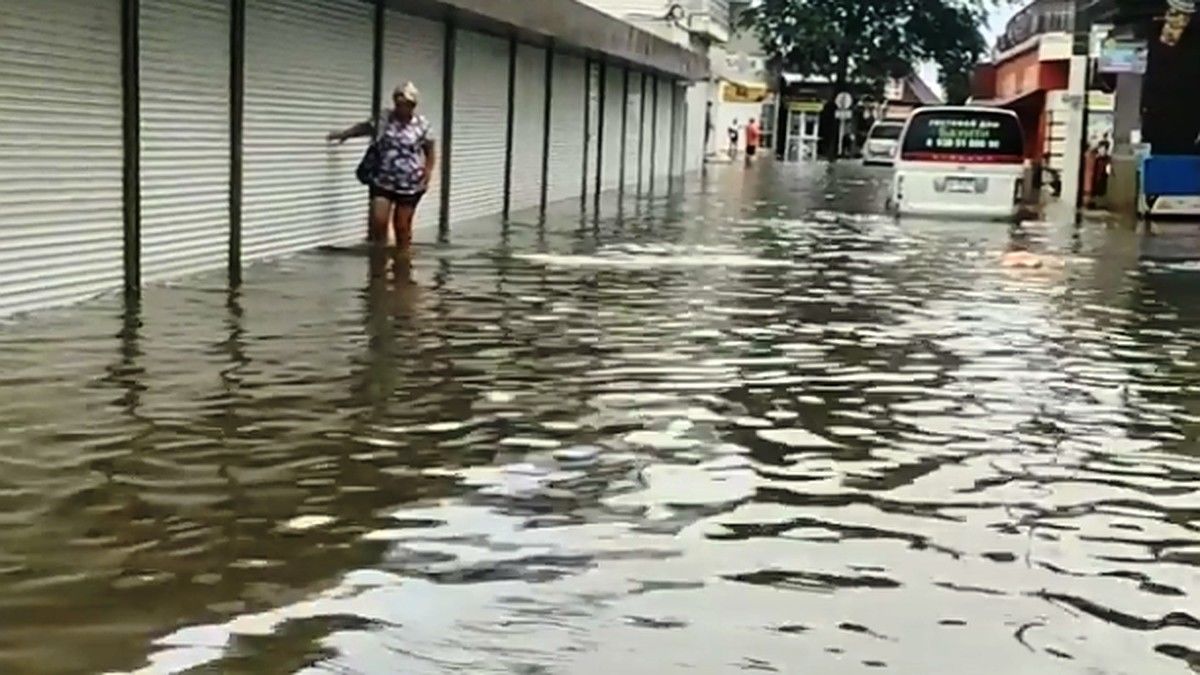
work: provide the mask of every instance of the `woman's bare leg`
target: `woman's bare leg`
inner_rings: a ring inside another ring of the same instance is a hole
[[[383,276],[386,271],[387,261],[388,225],[392,211],[392,202],[386,198],[376,197],[370,201],[368,224],[369,265],[371,276]]]
[[[409,206],[397,205],[394,211],[392,223],[394,232],[397,251],[402,254],[407,255],[411,247],[413,235],[412,233],[415,210],[415,206]]]
[[[388,234],[388,225],[392,212],[392,203],[389,199],[382,197],[375,197],[371,199],[369,211],[367,242],[374,244],[386,245]]]

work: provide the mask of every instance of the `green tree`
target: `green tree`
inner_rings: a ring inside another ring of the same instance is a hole
[[[987,47],[981,31],[989,8],[1005,0],[761,0],[740,15],[741,26],[753,30],[777,67],[790,72],[827,77],[835,83],[835,93],[852,88],[866,88],[877,94],[886,78],[908,75],[915,64],[932,60],[941,67],[942,83],[951,102],[962,102],[969,94],[970,74]]]

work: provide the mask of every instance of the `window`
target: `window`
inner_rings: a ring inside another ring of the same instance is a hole
[[[974,162],[1021,163],[1025,155],[1023,132],[1015,114],[1001,110],[962,109],[950,110],[917,111],[911,119],[903,140],[902,158],[912,160]]]
[[[878,123],[869,131],[869,139],[892,140],[898,140],[903,130],[903,124],[899,123]]]

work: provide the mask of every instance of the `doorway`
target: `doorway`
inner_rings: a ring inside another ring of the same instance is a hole
[[[791,104],[788,111],[785,146],[785,161],[792,162],[804,162],[818,160],[819,129],[819,110],[810,110],[812,104]]]

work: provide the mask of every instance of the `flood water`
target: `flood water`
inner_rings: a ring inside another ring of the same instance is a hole
[[[150,288],[138,308],[110,299],[22,319],[0,331],[0,673],[762,673],[1185,673],[1200,669],[1200,267],[1144,259],[1197,241],[1106,224],[899,222],[878,215],[887,172],[765,166],[753,172],[725,166],[663,200],[625,202],[623,213],[582,220],[568,204],[546,223],[462,228],[447,245],[421,245],[410,283],[372,282],[363,255],[325,251],[250,268],[242,291],[227,293],[219,274]]]

